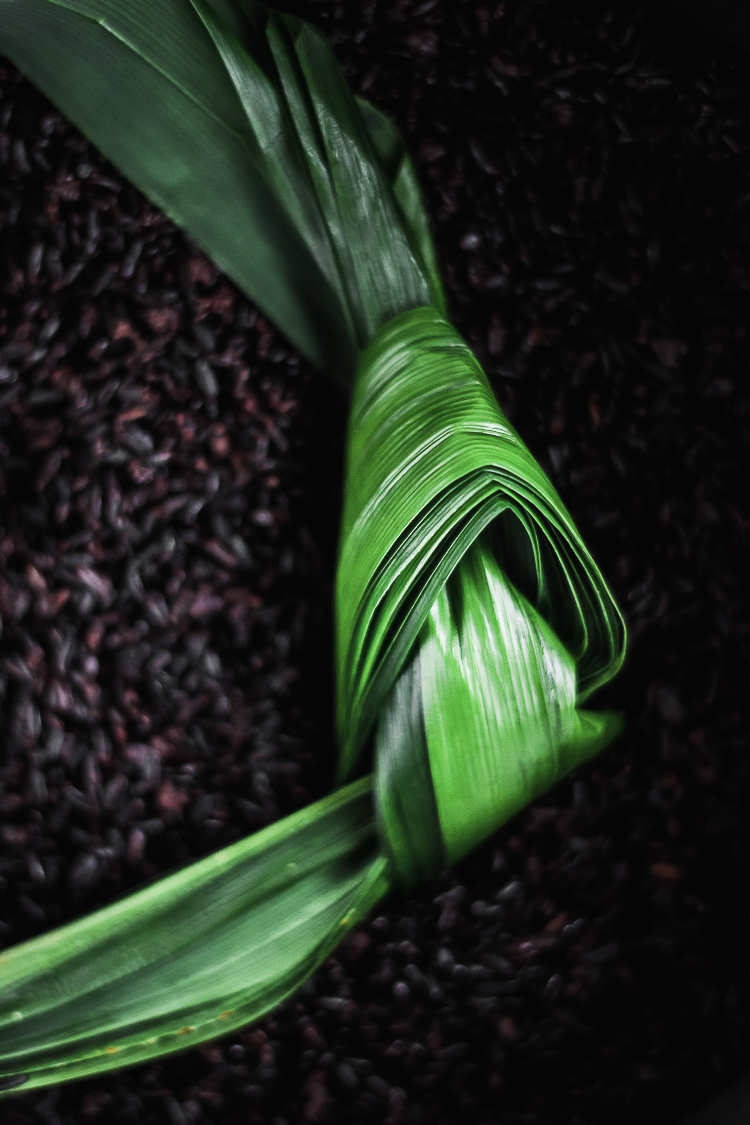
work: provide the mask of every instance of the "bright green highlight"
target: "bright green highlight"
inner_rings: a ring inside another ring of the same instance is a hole
[[[342,778],[348,776],[442,586],[476,537],[504,512],[493,540],[499,562],[561,637],[577,664],[576,694],[582,699],[614,674],[623,658],[624,627],[613,600],[553,486],[501,412],[482,370],[464,341],[434,308],[419,308],[396,316],[364,349],[355,382],[348,434],[347,473],[337,589],[337,631],[338,707]]]
[[[447,862],[454,863],[541,793],[607,743],[620,725],[614,716],[576,710],[576,670],[573,658],[539,613],[508,581],[484,539],[476,541],[437,598],[420,637],[422,688],[427,744]]]
[[[314,805],[77,922],[0,954],[0,1046],[3,1074],[28,1074],[23,1090],[148,1059],[227,1033],[261,1016],[295,990],[388,889],[385,861],[378,857],[369,778],[365,778]]]

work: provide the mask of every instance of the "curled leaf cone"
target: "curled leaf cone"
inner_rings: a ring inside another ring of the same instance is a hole
[[[501,412],[478,363],[460,337],[434,308],[420,308],[398,315],[375,336],[361,356],[352,403],[337,604],[341,777],[353,769],[376,722],[375,782],[380,830],[403,884],[410,885],[456,861],[523,806],[607,742],[617,728],[616,717],[578,710],[583,698],[615,672],[623,658],[624,628],[613,600],[554,489]]]

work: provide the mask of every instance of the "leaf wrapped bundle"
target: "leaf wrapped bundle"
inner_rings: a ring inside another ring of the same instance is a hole
[[[624,655],[624,627],[611,596],[551,484],[502,414],[476,359],[448,322],[434,251],[412,166],[397,131],[378,111],[352,96],[326,42],[306,24],[239,0],[0,0],[0,47],[269,314],[302,353],[351,392],[345,498],[336,596],[339,781],[372,766],[372,772],[303,811],[71,925],[0,954],[0,1066],[7,1088],[31,1088],[157,1057],[248,1024],[293,992],[391,886],[410,887],[457,860],[533,798],[602,746],[617,729],[617,718],[580,709],[589,695],[615,673]]]
[[[408,887],[458,860],[508,818],[609,740],[617,727],[616,717],[577,710],[577,705],[613,674],[622,659],[622,623],[603,581],[550,482],[502,414],[481,367],[459,335],[434,308],[418,308],[390,320],[364,350],[356,378],[348,434],[348,457],[337,590],[338,704],[341,778],[350,775],[376,721],[375,780],[379,825],[400,879]]]

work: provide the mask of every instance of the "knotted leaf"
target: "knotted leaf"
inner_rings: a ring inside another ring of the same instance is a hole
[[[434,308],[406,311],[383,328],[363,352],[355,381],[349,427],[345,504],[337,585],[338,691],[341,778],[350,775],[379,719],[375,756],[379,823],[402,882],[408,886],[458,859],[523,806],[607,742],[618,728],[617,718],[578,710],[581,703],[619,668],[624,652],[624,625],[615,604],[553,486],[501,412],[478,362],[457,333]]]
[[[613,675],[623,658],[624,632],[619,612],[554,489],[499,409],[480,366],[448,321],[435,256],[412,165],[397,131],[379,112],[351,95],[329,47],[309,26],[245,0],[0,0],[0,46],[141,189],[188,231],[307,357],[353,393],[336,604],[340,782],[372,766],[374,772],[310,808],[88,917],[0,955],[0,1066],[7,1086],[27,1089],[159,1056],[255,1020],[297,987],[345,933],[395,883],[411,886],[459,857],[612,736],[617,720],[580,709],[589,694]]]

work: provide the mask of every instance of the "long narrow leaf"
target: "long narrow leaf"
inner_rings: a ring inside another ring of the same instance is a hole
[[[393,312],[443,297],[428,229],[412,169],[402,150],[399,158],[381,162],[379,153],[388,148],[392,158],[399,148],[396,131],[374,110],[364,111],[346,87],[327,44],[306,24],[270,13],[258,5],[202,0],[128,0],[0,0],[0,46],[136,185],[194,237],[220,267],[264,309],[300,351],[344,386],[352,379],[358,349]],[[355,214],[345,213],[355,197],[359,200]],[[231,16],[229,27],[215,15]]]
[[[128,0],[0,0],[0,46],[136,185],[180,225],[185,226],[221,268],[278,321],[295,345],[320,367],[350,367],[355,356],[354,345],[327,280],[275,196],[263,172],[260,150],[253,144],[230,78],[194,8],[178,0]]]
[[[384,859],[378,857],[369,778],[365,778],[300,812],[212,856],[191,865],[88,917],[0,954],[0,1048],[4,1072],[26,1089],[137,1062],[218,1036],[259,1017],[297,988],[389,887]]]

